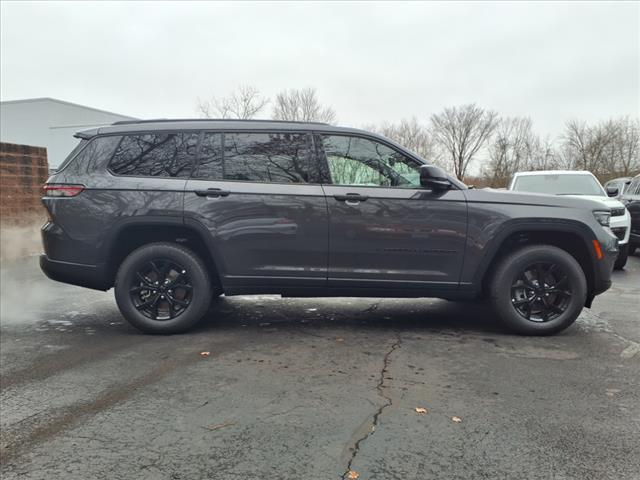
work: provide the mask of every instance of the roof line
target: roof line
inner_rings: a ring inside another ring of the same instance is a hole
[[[88,106],[72,102],[61,100],[55,98],[49,97],[35,97],[37,98],[32,98],[15,100],[1,101],[0,104],[10,104],[25,103],[45,101],[50,101],[55,102],[61,104],[73,106],[91,110],[102,113],[128,118],[132,120],[136,120],[136,118],[128,115],[125,115],[109,111]]]
[[[179,119],[159,119],[137,120],[138,119],[131,120],[117,121],[111,124],[114,125],[142,124],[147,123],[158,123],[181,122],[235,122],[242,123],[240,122],[259,123],[275,123],[298,124],[305,124],[328,125],[330,124],[324,122],[302,121],[263,119],[228,119],[206,118],[181,118]]]

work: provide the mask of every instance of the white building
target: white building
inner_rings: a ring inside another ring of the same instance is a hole
[[[76,145],[80,141],[72,136],[75,132],[89,128],[107,125],[117,121],[135,119],[131,117],[72,103],[51,98],[34,98],[30,99],[0,102],[0,141],[4,142],[42,147],[46,147],[47,151],[49,166],[54,169],[60,164]]]

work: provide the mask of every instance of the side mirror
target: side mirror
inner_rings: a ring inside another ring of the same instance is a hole
[[[420,167],[420,186],[436,191],[448,190],[451,186],[451,184],[447,177],[446,173],[440,167],[429,165],[424,165]]]
[[[612,186],[607,186],[606,189],[607,195],[610,197],[615,197],[617,196],[619,191],[618,187]]]

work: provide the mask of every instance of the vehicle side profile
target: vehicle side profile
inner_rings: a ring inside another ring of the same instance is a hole
[[[599,202],[603,207],[611,210],[610,229],[619,239],[619,252],[614,265],[614,269],[621,270],[626,265],[629,252],[629,242],[631,227],[631,217],[624,204],[620,200],[610,197],[617,197],[619,193],[619,185],[610,185],[604,188],[593,174],[587,171],[567,170],[551,170],[547,171],[540,171],[518,172],[514,175],[509,185],[509,190],[586,198]]]
[[[213,299],[219,295],[272,294],[294,297],[345,296],[392,297],[433,297],[454,300],[489,299],[503,323],[518,334],[551,335],[569,326],[594,297],[608,289],[619,242],[608,227],[611,212],[599,202],[578,198],[468,188],[461,182],[385,137],[360,130],[315,123],[216,120],[126,121],[76,134],[82,141],[45,185],[43,201],[50,219],[41,229],[45,253],[40,259],[41,269],[52,279],[104,291],[114,287],[117,304],[127,321],[147,333],[174,333],[187,330],[205,316]]]
[[[633,255],[640,246],[640,175],[637,175],[628,182],[621,197],[622,202],[628,210],[631,217],[631,230],[629,242],[629,254]]]

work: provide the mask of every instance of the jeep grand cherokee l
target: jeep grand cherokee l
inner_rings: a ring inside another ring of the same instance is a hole
[[[271,294],[290,296],[436,297],[450,300],[489,298],[502,321],[515,332],[540,335],[556,333],[570,325],[595,296],[609,288],[612,266],[617,254],[617,239],[608,228],[610,211],[597,202],[576,198],[467,188],[463,183],[388,139],[369,132],[315,123],[213,120],[127,121],[78,133],[81,142],[46,185],[43,201],[50,219],[41,229],[45,251],[40,266],[51,279],[100,290],[114,288],[116,301],[125,319],[144,332],[173,333],[189,329],[205,315],[213,298],[220,295]]]

